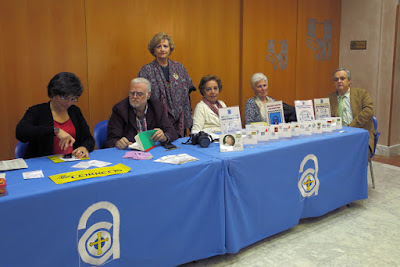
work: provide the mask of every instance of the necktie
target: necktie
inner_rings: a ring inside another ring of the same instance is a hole
[[[343,122],[344,122],[344,115],[343,117],[344,113],[343,115],[344,107],[344,95],[341,95],[340,97],[339,95],[338,111],[338,116],[341,117]]]

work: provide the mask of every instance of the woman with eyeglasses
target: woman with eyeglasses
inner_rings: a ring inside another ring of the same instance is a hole
[[[76,158],[89,157],[89,152],[93,151],[95,142],[92,136],[88,125],[79,108],[74,105],[83,92],[83,88],[79,79],[75,74],[67,72],[62,72],[55,75],[50,81],[47,87],[47,91],[50,101],[30,107],[16,127],[16,138],[22,142],[29,142],[23,158],[29,158],[61,154],[73,154]]]

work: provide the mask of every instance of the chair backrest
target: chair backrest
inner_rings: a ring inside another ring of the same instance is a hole
[[[24,143],[19,141],[16,146],[15,149],[15,158],[23,158],[26,148],[28,144],[29,143]]]
[[[372,118],[373,124],[374,122],[374,127],[376,134],[374,138],[374,147],[371,155],[371,159],[375,154],[375,152],[379,137],[381,133],[377,131],[378,125],[377,119],[374,115]]]
[[[94,137],[97,148],[97,149],[101,149],[105,147],[105,144],[107,136],[107,128],[108,120],[103,120],[96,124],[96,125],[94,128]]]

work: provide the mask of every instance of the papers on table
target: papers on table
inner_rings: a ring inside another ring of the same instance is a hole
[[[28,168],[28,167],[24,159],[20,158],[17,159],[0,161],[0,171],[5,171],[19,169]]]
[[[129,158],[139,160],[146,160],[151,159],[153,158],[152,154],[148,152],[134,151],[129,151],[122,157],[125,158]]]
[[[72,161],[73,161],[85,160],[90,159],[86,157],[78,159],[79,158],[76,158],[73,154],[71,158],[64,158],[63,155],[52,155],[54,156],[49,156],[47,157],[55,163],[67,162]]]
[[[164,156],[156,160],[153,161],[156,162],[167,163],[172,164],[181,164],[192,161],[196,161],[199,159],[184,153],[183,154],[171,155]]]
[[[24,180],[28,179],[39,178],[43,178],[44,176],[42,170],[35,170],[37,171],[24,172],[22,173],[23,177]]]
[[[111,165],[111,163],[102,161],[95,160],[91,160],[89,161],[82,161],[77,164],[76,164],[71,167],[76,168],[87,169],[93,166],[94,167],[104,167],[110,165]]]

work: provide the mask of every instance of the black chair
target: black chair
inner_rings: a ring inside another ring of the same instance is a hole
[[[371,155],[368,160],[370,168],[371,178],[373,187],[375,190],[375,186],[373,170],[371,158],[375,155],[376,148],[378,141],[379,137],[381,133],[377,131],[378,125],[377,119],[374,115],[372,118],[374,125],[374,127],[376,134],[374,138],[374,145],[373,150],[371,154]]]
[[[26,148],[28,144],[29,143],[24,143],[19,141],[16,146],[15,149],[15,156],[16,160],[18,158],[23,158]]]
[[[94,128],[94,137],[97,148],[97,149],[101,149],[105,147],[105,144],[107,136],[107,128],[108,120],[103,120],[96,124],[96,125]]]

